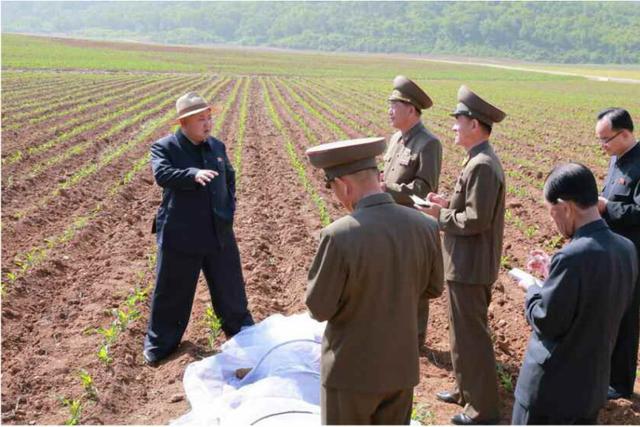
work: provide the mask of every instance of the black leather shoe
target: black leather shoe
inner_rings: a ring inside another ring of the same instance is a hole
[[[443,392],[437,392],[436,394],[436,398],[441,401],[447,403],[460,405],[459,397],[459,393],[455,392],[445,391],[441,391]]]
[[[150,350],[145,349],[144,351],[143,349],[143,357],[145,364],[146,364],[153,367],[157,365],[160,359],[160,358],[156,357]]]
[[[455,425],[493,425],[497,424],[499,420],[476,420],[472,419],[463,413],[460,413],[455,415],[451,418],[451,422]]]
[[[619,392],[615,389],[613,387],[609,386],[608,390],[607,399],[610,400],[615,400],[623,398],[628,398],[632,396],[629,394],[624,394],[620,392]]]

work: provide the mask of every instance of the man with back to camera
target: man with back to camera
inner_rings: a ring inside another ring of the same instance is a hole
[[[239,253],[233,230],[233,219],[235,208],[235,173],[229,161],[224,144],[210,135],[212,126],[211,115],[212,106],[195,93],[190,92],[177,99],[176,108],[180,127],[175,134],[156,141],[151,148],[151,162],[155,180],[163,189],[163,198],[154,223],[158,248],[156,278],[147,333],[144,342],[143,356],[146,363],[153,365],[165,358],[177,348],[189,321],[198,278],[201,270],[205,275],[215,313],[221,320],[221,327],[227,337],[233,336],[244,326],[252,325],[253,321],[248,309]]]
[[[433,104],[432,100],[418,85],[406,77],[400,75],[395,77],[393,84],[394,89],[388,99],[389,103],[389,114],[393,127],[398,130],[390,139],[389,145],[384,157],[384,166],[383,179],[381,185],[382,190],[392,195],[396,202],[405,206],[414,207],[410,196],[414,195],[423,199],[431,192],[437,192],[438,188],[442,159],[442,147],[438,138],[429,131],[421,121],[422,111],[430,108]],[[421,346],[425,344],[429,310],[428,298],[424,306],[419,309],[419,341]]]
[[[640,254],[640,145],[634,136],[634,125],[629,112],[620,108],[608,108],[598,114],[595,132],[602,148],[611,158],[608,172],[598,206],[601,215],[613,231],[631,240]],[[640,327],[640,286],[636,285],[630,304],[621,322],[611,361],[611,375],[608,399],[628,398],[633,394],[637,368],[637,361]]]
[[[490,303],[492,285],[497,279],[502,251],[505,205],[505,179],[502,166],[489,141],[493,125],[502,121],[507,116],[504,112],[487,102],[463,85],[457,93],[458,104],[452,115],[456,120],[453,129],[455,133],[455,144],[464,148],[468,155],[450,201],[432,192],[426,197],[433,206],[420,209],[435,218],[444,234],[443,243],[444,248],[445,276],[449,292],[449,302],[450,344],[453,368],[456,379],[456,388],[451,391],[438,392],[435,397],[442,401],[462,406],[463,410],[451,418],[452,423],[461,425],[498,423],[499,415],[496,364],[488,321],[488,308]]]
[[[328,185],[349,214],[335,221],[321,231],[319,246],[309,271],[306,303],[313,318],[319,321],[328,321],[322,342],[321,365],[321,418],[323,424],[409,424],[413,397],[413,388],[419,381],[418,311],[422,300],[439,296],[443,288],[443,270],[441,246],[437,223],[416,210],[396,204],[391,196],[381,191],[375,157],[382,153],[385,146],[383,137],[326,143],[306,151],[312,166],[324,169]]]
[[[530,262],[529,268],[539,272],[546,278],[542,286],[523,281],[519,284],[527,291],[525,314],[532,331],[516,387],[512,421],[514,425],[557,424],[595,424],[600,409],[606,401],[610,374],[611,358],[619,326],[638,278],[638,262],[635,247],[631,241],[611,231],[598,212],[598,196],[595,178],[589,169],[580,164],[568,163],[556,167],[547,178],[544,187],[545,204],[558,230],[571,241],[555,254],[549,264],[548,257]]]

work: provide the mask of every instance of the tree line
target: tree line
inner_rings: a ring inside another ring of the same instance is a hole
[[[327,2],[22,2],[2,1],[2,31],[59,34],[180,44],[230,44],[333,51],[344,51],[449,55],[502,58],[563,63],[626,64],[640,64],[640,2]]]

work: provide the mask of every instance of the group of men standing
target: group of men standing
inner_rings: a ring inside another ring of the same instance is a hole
[[[449,198],[438,193],[442,158],[442,143],[424,125],[420,116],[434,103],[418,85],[404,76],[397,76],[389,100],[389,118],[397,130],[387,146],[383,138],[367,138],[323,144],[306,151],[311,165],[324,170],[327,186],[349,213],[321,230],[318,249],[309,270],[306,303],[313,318],[328,322],[322,344],[321,379],[321,412],[323,424],[409,424],[415,385],[419,382],[419,351],[426,341],[429,299],[438,298],[447,286],[451,359],[456,380],[453,389],[437,393],[438,400],[462,406],[450,421],[460,425],[497,423],[500,418],[496,365],[488,317],[492,288],[498,276],[503,242],[506,184],[502,165],[489,140],[495,123],[501,122],[507,115],[465,86],[460,87],[453,112],[455,143],[468,153]],[[542,285],[519,283],[527,291],[525,315],[533,330],[516,389],[512,422],[518,424],[558,424],[594,422],[605,400],[632,395],[637,360],[640,295],[637,283],[640,242],[640,148],[634,137],[632,119],[624,109],[608,109],[599,114],[596,130],[601,145],[612,157],[605,187],[599,198],[593,174],[583,165],[572,163],[557,166],[545,180],[544,199],[558,230],[571,241],[555,255],[531,266],[547,278]],[[157,183],[164,188],[163,201],[154,224],[158,234],[157,279],[143,355],[147,363],[154,364],[169,355],[178,345],[188,322],[199,270],[204,270],[214,306],[228,337],[253,323],[247,304],[238,252],[232,227],[235,198],[233,171],[222,142],[210,136],[211,105],[192,92],[180,98],[176,104],[181,127],[175,134],[157,141],[152,148],[152,167]],[[379,173],[375,157],[384,153],[384,172]]]

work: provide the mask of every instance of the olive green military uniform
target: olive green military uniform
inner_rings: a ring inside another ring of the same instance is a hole
[[[445,268],[445,278],[448,283],[451,356],[457,384],[459,403],[465,406],[463,413],[473,420],[499,420],[498,394],[495,357],[487,317],[488,308],[491,298],[491,288],[498,276],[503,240],[505,201],[505,179],[501,163],[489,142],[485,141],[470,149],[462,171],[455,184],[448,208],[441,209],[438,221],[444,236],[443,241]],[[458,95],[460,102],[472,105],[459,104],[453,115],[463,114],[491,125],[503,119],[504,113],[487,104],[463,86]]]
[[[439,296],[443,289],[443,263],[437,222],[415,210],[398,205],[388,193],[377,193],[362,197],[352,213],[337,220],[321,231],[318,250],[309,271],[306,303],[312,316],[319,321],[328,321],[322,343],[321,372],[322,387],[321,410],[323,424],[409,424],[414,385],[419,382],[417,313],[419,301]],[[324,163],[310,157],[314,166],[321,167]],[[335,175],[325,168],[329,179]]]
[[[400,131],[391,136],[389,145],[384,157],[384,168],[383,181],[386,187],[386,191],[391,194],[396,202],[403,205],[413,207],[413,202],[409,196],[414,195],[424,199],[431,192],[437,192],[438,188],[442,159],[442,146],[438,138],[433,134],[420,121],[404,134]],[[411,104],[419,111],[430,108],[433,104],[429,96],[415,83],[406,77],[401,75],[395,77],[393,83],[394,88],[387,101],[391,102],[398,101]],[[421,345],[425,343],[429,309],[429,303],[426,299],[419,309],[419,341]]]
[[[429,192],[437,192],[442,160],[442,147],[440,141],[419,121],[415,126],[404,135],[400,132],[396,132],[391,138],[388,149],[384,157],[384,180],[387,190],[394,198],[397,203],[409,206],[414,206],[409,195],[415,195],[421,198],[425,198]]]

